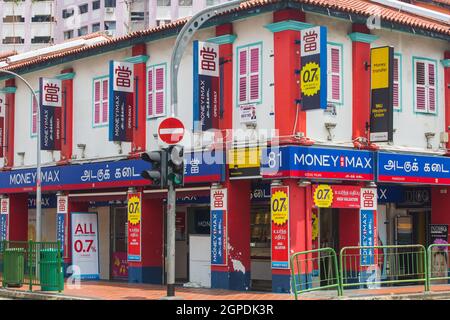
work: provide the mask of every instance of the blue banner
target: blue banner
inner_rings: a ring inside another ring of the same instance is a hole
[[[264,178],[287,177],[301,177],[313,179],[363,180],[373,180],[374,176],[374,152],[345,149],[321,148],[315,147],[291,146],[283,146],[281,147],[274,147],[263,150],[262,154],[261,173]]]
[[[65,218],[66,214],[64,213],[57,213],[56,222],[57,226],[56,230],[56,238],[58,242],[59,240],[61,244],[62,256],[63,257],[65,257],[64,247],[65,241]]]
[[[377,156],[377,181],[382,182],[411,183],[417,183],[441,185],[446,185],[450,184],[450,158],[441,156],[428,156],[404,154],[379,152]]]
[[[374,246],[375,242],[374,241],[374,210],[360,210],[360,245],[364,247],[365,246]],[[361,249],[360,256],[361,256],[360,261],[360,266],[369,266],[374,264],[374,249]]]
[[[55,194],[42,194],[41,199],[41,204],[43,209],[55,208],[57,207],[56,196]],[[28,209],[35,209],[36,207],[36,196],[37,195],[33,194],[28,196]]]
[[[224,249],[226,244],[226,233],[226,210],[212,210],[211,213],[211,265],[224,265],[226,257],[225,256],[226,253]]]
[[[7,240],[8,230],[8,214],[0,214],[0,241]]]
[[[377,189],[378,197],[378,203],[396,203],[396,208],[403,207],[413,208],[417,207],[421,208],[426,207],[431,207],[431,188],[427,187],[411,187],[395,185],[379,185]]]

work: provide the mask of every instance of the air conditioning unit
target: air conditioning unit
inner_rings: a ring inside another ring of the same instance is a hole
[[[114,8],[112,7],[106,7],[105,9],[106,13],[114,13]]]

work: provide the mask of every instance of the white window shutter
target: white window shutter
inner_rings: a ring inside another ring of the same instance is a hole
[[[435,65],[431,63],[428,63],[428,108],[430,113],[436,113],[436,78]]]

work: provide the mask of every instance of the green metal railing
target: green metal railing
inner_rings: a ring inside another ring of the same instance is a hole
[[[448,254],[450,246],[450,244],[432,244],[427,248],[428,256],[428,287],[431,288],[432,280],[434,284],[448,284],[450,277],[448,258]]]
[[[314,291],[328,289],[337,289],[338,295],[342,295],[339,278],[337,256],[335,250],[331,248],[323,248],[319,249],[300,252],[293,254],[290,259],[292,286],[292,290],[297,300],[299,294]],[[313,272],[316,267],[319,271],[318,277],[313,277]]]
[[[44,242],[22,241],[3,241],[0,248],[1,264],[2,269],[0,273],[3,287],[17,287],[28,286],[31,292],[34,286],[40,286],[41,290],[46,291],[64,291],[63,263],[61,253],[61,246],[60,242]]]
[[[406,284],[423,283],[425,287],[425,291],[428,291],[427,270],[427,255],[425,247],[421,245],[389,245],[387,246],[354,246],[342,248],[340,252],[340,277],[342,290],[346,287],[362,287],[366,286],[372,288],[378,285],[395,284]],[[383,268],[385,272],[382,274]],[[386,268],[383,267],[386,263]]]

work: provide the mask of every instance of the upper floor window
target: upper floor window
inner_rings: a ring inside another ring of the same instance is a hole
[[[92,24],[92,32],[95,32],[100,31],[100,23],[94,23],[96,24]]]
[[[84,5],[80,5],[79,8],[79,13],[82,14],[87,13],[88,11],[88,4],[82,4]]]
[[[92,10],[95,10],[100,9],[100,0],[95,0],[97,1],[93,1],[92,4]]]
[[[147,69],[147,118],[151,118],[163,116],[166,114],[166,107],[167,95],[166,91],[167,83],[166,74],[167,76],[166,64],[157,65],[151,66]]]
[[[400,54],[396,54],[394,55],[393,66],[393,109],[396,111],[401,111],[401,107],[402,99],[401,95],[402,63],[401,55]]]
[[[114,8],[116,7],[116,0],[105,0],[105,8],[111,7]]]
[[[238,81],[237,85],[238,99],[238,105],[249,103],[261,103],[261,85],[262,81],[261,77],[262,69],[262,43],[237,48],[237,65]]]
[[[179,0],[179,6],[192,6],[192,0]]]
[[[74,10],[72,9],[63,9],[62,14],[63,18],[65,19],[70,17],[74,15]]]
[[[171,0],[157,0],[157,6],[171,6]]]
[[[436,114],[437,112],[437,101],[436,86],[437,80],[436,69],[436,62],[437,61],[423,58],[413,58],[414,78],[414,110],[421,113]]]
[[[30,132],[31,136],[33,137],[37,136],[37,120],[38,106],[38,102],[34,99],[34,95],[31,95],[31,125]],[[39,91],[35,91],[37,99],[39,99]]]
[[[329,43],[327,46],[327,66],[328,70],[327,75],[327,101],[331,103],[342,104],[343,102],[343,47],[339,44]]]
[[[97,78],[93,80],[93,126],[102,126],[108,124],[108,119],[109,97],[109,79],[106,75],[105,77]]]

